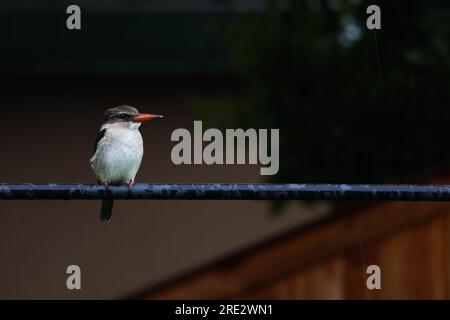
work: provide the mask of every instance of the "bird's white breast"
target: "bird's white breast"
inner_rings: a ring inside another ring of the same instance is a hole
[[[107,127],[104,137],[98,143],[96,152],[90,162],[100,182],[108,181],[110,183],[125,183],[134,179],[140,166],[143,155],[143,143],[141,133],[135,128],[129,128]]]

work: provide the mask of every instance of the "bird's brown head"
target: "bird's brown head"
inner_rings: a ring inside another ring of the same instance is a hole
[[[107,109],[104,114],[104,124],[123,123],[140,123],[162,118],[163,116],[159,115],[149,114],[143,114],[139,112],[136,108],[125,105]]]

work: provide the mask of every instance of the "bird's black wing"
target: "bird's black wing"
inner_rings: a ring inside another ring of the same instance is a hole
[[[95,151],[96,152],[99,141],[104,137],[107,129],[102,129],[102,130],[98,132],[95,143],[94,153],[95,155]]]

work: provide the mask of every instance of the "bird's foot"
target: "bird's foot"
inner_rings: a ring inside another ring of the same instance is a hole
[[[110,181],[106,180],[101,183],[104,185],[106,191],[107,190],[109,189],[109,182]]]
[[[128,191],[131,191],[133,186],[134,186],[134,180],[130,180],[128,183]]]

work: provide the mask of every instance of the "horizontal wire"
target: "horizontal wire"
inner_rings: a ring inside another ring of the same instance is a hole
[[[126,185],[110,185],[106,190],[104,186],[97,184],[12,184],[0,183],[0,200],[36,200],[40,199],[51,200],[87,200],[110,199],[140,199],[187,200],[379,200],[402,201],[450,201],[450,185],[441,185],[379,184],[375,185],[365,184],[280,184],[246,183],[233,184],[227,183],[175,184],[151,184],[143,183],[135,184],[130,191]]]

